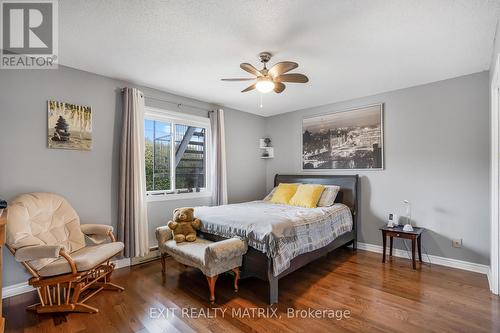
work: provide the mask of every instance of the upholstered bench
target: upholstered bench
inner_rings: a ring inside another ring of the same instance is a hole
[[[166,259],[167,253],[182,264],[200,269],[206,277],[209,286],[210,294],[210,302],[215,302],[215,285],[218,275],[230,270],[234,272],[234,290],[238,290],[239,267],[242,265],[242,257],[247,251],[247,246],[245,242],[238,238],[233,238],[215,242],[200,238],[193,242],[187,242],[177,243],[172,238],[172,232],[167,226],[163,226],[156,229],[156,234],[159,250],[161,254],[162,272],[165,275]]]

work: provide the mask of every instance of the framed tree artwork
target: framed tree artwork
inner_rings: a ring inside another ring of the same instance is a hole
[[[90,106],[84,106],[68,103],[56,101],[48,101],[48,147],[55,149],[90,150],[92,147],[92,111]]]
[[[304,170],[343,169],[383,169],[384,165],[384,147],[383,104],[375,104],[354,109],[306,118],[303,119],[302,142],[302,165]]]

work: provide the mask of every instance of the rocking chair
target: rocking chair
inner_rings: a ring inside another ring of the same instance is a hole
[[[29,279],[29,284],[36,289],[40,302],[27,308],[40,313],[63,312],[85,312],[92,313],[99,312],[96,308],[84,303],[102,290],[125,290],[121,286],[111,283],[111,275],[115,267],[114,263],[110,263],[110,259],[121,252],[124,248],[124,244],[115,240],[112,227],[107,225],[91,224],[80,225],[79,216],[66,200],[60,196],[50,193],[32,193],[21,195],[14,199],[10,204],[7,210],[7,246],[14,256],[16,261],[21,262],[33,277]],[[86,246],[86,238],[91,245]]]

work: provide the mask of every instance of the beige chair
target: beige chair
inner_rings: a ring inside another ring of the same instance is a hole
[[[88,300],[102,290],[123,290],[123,288],[110,282],[111,275],[115,266],[110,259],[121,252],[124,248],[124,244],[115,240],[112,227],[107,225],[91,224],[80,225],[79,216],[66,200],[60,196],[50,193],[31,193],[18,196],[9,205],[7,212],[7,246],[17,261],[22,263],[32,276],[28,282],[37,290],[40,302],[27,308],[39,313],[58,312],[98,312],[97,308],[84,304]],[[86,239],[91,245],[86,246]]]

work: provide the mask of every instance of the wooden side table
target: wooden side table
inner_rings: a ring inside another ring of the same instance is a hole
[[[422,264],[421,243],[421,238],[422,234],[425,229],[417,227],[413,227],[414,231],[404,231],[402,226],[391,228],[387,227],[379,228],[382,232],[383,240],[383,255],[382,262],[385,263],[386,255],[386,240],[388,236],[390,239],[390,245],[389,256],[392,256],[393,244],[393,239],[394,237],[406,239],[410,239],[412,243],[412,263],[413,269],[416,269],[416,263],[415,252],[418,245],[418,250],[419,260]]]

